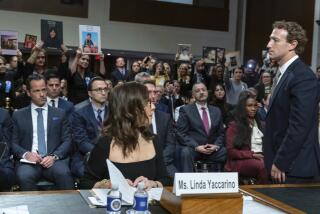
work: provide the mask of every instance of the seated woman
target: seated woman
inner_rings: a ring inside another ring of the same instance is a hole
[[[264,157],[262,153],[262,139],[263,135],[260,129],[260,124],[256,114],[257,110],[257,102],[250,92],[246,91],[242,91],[240,95],[238,104],[236,106],[233,117],[234,121],[230,122],[226,134],[227,160],[225,167],[225,171],[232,171],[239,172],[239,176],[252,177],[257,178],[259,183],[267,183],[267,175],[266,170],[264,164]]]
[[[212,96],[212,100],[208,103],[211,105],[215,106],[219,108],[221,112],[223,117],[223,121],[225,126],[227,125],[230,119],[230,113],[232,109],[232,106],[226,102],[226,95],[224,86],[222,84],[218,83],[211,89],[213,89]]]
[[[106,159],[112,161],[115,165],[123,174],[130,185],[135,186],[141,181],[145,183],[145,187],[149,189],[153,187],[160,187],[171,184],[163,161],[161,146],[153,143],[153,136],[149,130],[155,106],[148,100],[148,92],[146,87],[140,83],[130,82],[115,87],[109,95],[108,118],[105,122],[102,130],[102,134],[91,153],[86,167],[84,176],[80,179],[80,188],[88,189],[91,188],[110,188],[109,175]]]

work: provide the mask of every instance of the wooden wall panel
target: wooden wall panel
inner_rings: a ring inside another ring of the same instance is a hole
[[[229,0],[225,0],[225,8],[219,8],[199,7],[190,5],[176,4],[146,0],[110,0],[110,20],[113,21],[132,22],[137,23],[161,25],[184,27],[201,29],[205,29],[221,31],[228,31],[229,15]]]
[[[38,13],[54,15],[66,16],[88,18],[88,0],[0,0],[0,10],[7,10],[23,12]]]
[[[308,42],[304,52],[301,56],[305,63],[311,64],[312,44],[315,0],[294,0],[296,1],[288,0],[251,0],[247,0],[245,39],[244,52],[244,57],[245,61],[251,58],[261,60],[261,50],[266,48],[272,29],[272,25],[274,21],[282,20],[298,22],[307,32]]]

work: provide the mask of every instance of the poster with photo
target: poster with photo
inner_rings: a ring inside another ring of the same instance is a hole
[[[219,64],[224,64],[225,52],[225,48],[223,48],[217,47],[216,50],[217,55],[217,59],[216,63]]]
[[[24,44],[24,48],[31,49],[36,45],[37,40],[37,36],[28,34],[26,34],[25,37]]]
[[[41,39],[44,43],[44,48],[60,49],[63,42],[63,23],[59,21],[47,20],[41,20]]]
[[[238,51],[231,51],[233,52],[228,52],[225,54],[226,62],[226,63],[230,65],[229,68],[232,69],[233,69],[240,66],[241,65],[240,60],[240,52]]]
[[[0,31],[0,48],[2,52],[3,55],[15,55],[17,54],[18,44],[18,32],[16,31]]]
[[[100,26],[80,25],[79,26],[79,47],[81,47],[83,52],[84,53],[89,54],[93,54],[98,55],[101,51],[101,41]]]
[[[202,56],[206,64],[216,64],[216,48],[214,47],[205,47],[207,46],[203,47],[203,54]]]
[[[191,44],[178,44],[178,47],[176,56],[176,60],[181,61],[190,61],[192,57],[191,50]]]

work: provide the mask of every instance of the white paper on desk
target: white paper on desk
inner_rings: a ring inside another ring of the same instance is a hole
[[[277,209],[263,204],[256,201],[250,196],[243,196],[243,214],[271,214],[269,213],[276,214],[282,214],[285,213]]]
[[[5,208],[0,208],[0,213],[3,214],[3,213],[8,214],[29,214],[28,207],[27,205],[22,205],[18,206]]]
[[[122,194],[122,200],[130,205],[133,204],[133,199],[136,188],[133,187],[129,185],[127,181],[124,177],[120,170],[109,160],[107,158],[107,162],[111,183],[118,183],[119,187],[119,190]],[[149,201],[151,200],[155,200],[160,201],[160,199],[162,194],[163,188],[153,188],[148,191],[149,197]]]
[[[26,159],[23,158],[21,159],[20,160],[21,163],[34,164],[35,166],[36,162],[30,161]]]
[[[106,159],[110,178],[112,184],[117,183],[119,186],[119,190],[122,194],[122,200],[130,204],[133,204],[133,200],[135,189],[129,185],[127,181],[124,177],[120,170],[108,159]]]

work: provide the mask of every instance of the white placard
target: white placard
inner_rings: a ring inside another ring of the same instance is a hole
[[[98,55],[101,51],[101,41],[100,26],[83,25],[79,25],[79,47],[82,48],[83,53],[89,54],[93,54]]]
[[[174,180],[173,192],[178,196],[182,194],[192,194],[213,193],[236,193],[239,191],[238,178],[238,172],[226,172],[224,173],[176,173]]]

